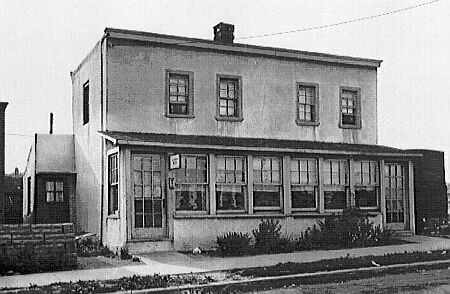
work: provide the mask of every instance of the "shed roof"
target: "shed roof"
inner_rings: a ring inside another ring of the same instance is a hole
[[[410,153],[406,150],[380,145],[358,144],[353,144],[326,142],[293,140],[277,139],[233,137],[194,135],[186,135],[151,133],[125,132],[115,131],[98,132],[106,138],[115,144],[122,145],[145,145],[149,146],[193,148],[227,150],[269,151],[284,152],[298,152],[316,154],[368,155],[375,155],[401,157],[420,157],[422,154],[414,153]]]

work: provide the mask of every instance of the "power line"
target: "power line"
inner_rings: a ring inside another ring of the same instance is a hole
[[[244,40],[249,39],[266,37],[286,34],[293,33],[309,31],[318,30],[334,27],[341,25],[353,23],[363,21],[374,19],[379,17],[391,15],[422,7],[430,5],[442,0],[434,0],[430,1],[421,3],[411,6],[401,8],[393,10],[378,14],[367,16],[350,19],[334,23],[322,25],[313,26],[291,30],[287,31],[248,36],[237,38],[237,40]]]

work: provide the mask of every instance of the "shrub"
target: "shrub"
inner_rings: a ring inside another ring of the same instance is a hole
[[[251,238],[248,233],[230,232],[217,237],[218,250],[222,255],[227,256],[235,256],[244,255],[250,253],[251,249],[250,242],[251,242]]]
[[[342,215],[336,215],[328,216],[322,221],[318,222],[319,229],[315,226],[311,229],[309,229],[302,234],[298,242],[298,249],[305,250],[315,248],[324,248],[328,249],[337,248],[345,248],[360,247],[382,245],[388,243],[392,238],[392,231],[374,225],[369,219],[366,213],[356,208],[344,210]]]
[[[115,255],[114,254],[114,253],[110,251],[107,247],[103,246],[99,240],[94,236],[89,236],[87,237],[81,238],[76,240],[76,252],[79,257],[102,256],[110,257]]]
[[[277,252],[279,245],[281,237],[281,230],[282,226],[278,220],[268,219],[262,219],[259,224],[257,229],[252,230],[253,235],[255,239],[255,245],[254,243],[255,250],[259,253],[270,253]]]

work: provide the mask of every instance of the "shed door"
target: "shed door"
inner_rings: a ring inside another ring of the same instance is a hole
[[[398,163],[385,163],[385,190],[386,206],[386,221],[387,225],[390,229],[397,230],[404,230],[406,226],[406,221],[407,217],[406,215],[407,207],[405,167]]]
[[[132,237],[138,239],[160,239],[165,237],[166,231],[166,220],[164,178],[164,166],[162,156],[158,154],[134,154],[132,157],[132,173],[133,199],[132,203],[133,207],[132,228]]]

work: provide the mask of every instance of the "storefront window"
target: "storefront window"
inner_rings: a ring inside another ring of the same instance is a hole
[[[317,203],[316,199],[317,195],[317,187],[318,183],[317,178],[317,159],[292,159],[290,168],[291,190],[291,200],[293,209],[313,209],[317,207]]]
[[[176,169],[175,176],[176,210],[181,211],[206,211],[207,209],[208,188],[207,163],[207,159],[206,155],[181,155],[180,160],[180,169]]]
[[[343,209],[346,207],[348,186],[349,181],[348,176],[348,164],[347,160],[326,159],[323,163],[324,196],[324,203],[325,209]]]
[[[353,177],[355,188],[355,203],[356,207],[365,208],[374,208],[378,207],[379,176],[379,169],[377,161],[355,161],[353,168]]]
[[[253,157],[253,179],[254,183],[253,188],[253,203],[256,210],[279,209],[281,208],[281,162],[280,158],[272,157]]]
[[[247,193],[246,188],[247,184],[246,173],[246,158],[238,156],[216,156],[216,204],[217,210],[235,211],[241,211],[245,210],[246,196]]]

